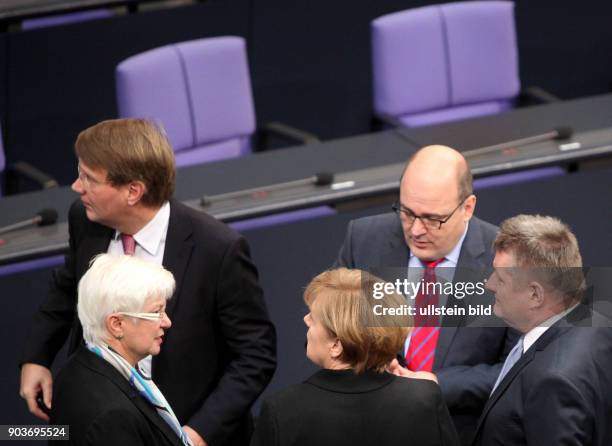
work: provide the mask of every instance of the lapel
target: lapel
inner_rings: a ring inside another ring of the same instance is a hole
[[[162,264],[165,268],[173,274],[175,280],[176,288],[172,298],[167,301],[166,311],[170,319],[172,320],[180,301],[181,294],[184,288],[184,276],[193,250],[194,244],[192,238],[192,219],[185,206],[175,200],[170,200],[170,214]],[[152,358],[152,377],[163,384],[163,379],[159,375],[158,364],[164,361],[164,353],[168,347],[164,347],[159,354]],[[168,343],[172,338],[173,331],[171,329],[166,335],[165,344],[169,345]]]
[[[482,257],[486,252],[486,247],[483,240],[483,234],[478,220],[475,217],[471,219],[460,253],[452,282],[472,282],[481,280],[486,267],[482,261]],[[442,322],[446,321],[440,331],[434,359],[433,370],[441,368],[449,351],[459,325],[465,322],[465,317],[457,316],[449,320],[446,316]],[[470,300],[468,295],[458,303],[463,306],[466,310]],[[447,306],[458,302],[457,300],[448,299]]]
[[[391,220],[380,225],[380,231],[384,231],[387,233],[368,242],[374,244],[376,249],[367,250],[366,257],[362,260],[357,261],[358,265],[365,268],[368,272],[389,282],[393,282],[397,279],[401,280],[405,279],[410,255],[399,220],[395,214],[384,214],[383,218]]]
[[[176,284],[176,289],[173,297],[168,301],[167,312],[171,319],[176,308],[181,295],[184,275],[191,256],[194,245],[192,239],[192,220],[182,205],[175,200],[171,200],[170,205],[170,213],[169,222],[164,251],[163,262],[163,266],[173,274]]]
[[[490,397],[485,406],[477,426],[475,439],[477,437],[487,415],[508,388],[521,372],[534,358],[538,351],[543,351],[554,340],[565,333],[573,327],[567,323],[572,316],[578,314],[583,315],[583,307],[580,305],[567,316],[556,323],[552,326],[526,351],[515,365],[510,370],[498,386]]]
[[[182,446],[181,440],[167,423],[163,420],[154,407],[145,400],[113,366],[100,357],[81,346],[77,352],[77,360],[86,367],[105,377],[118,387],[146,418],[152,424],[163,434],[170,443],[178,446]]]
[[[403,273],[404,277],[407,270],[410,254],[404,235],[399,218],[393,215],[393,224],[390,229],[390,235],[387,239],[386,243],[382,245],[382,249],[379,250],[380,254],[380,265],[388,266],[388,265],[401,267],[404,271]]]
[[[76,255],[74,268],[76,276],[75,278],[77,284],[88,269],[91,261],[97,255],[107,252],[110,241],[115,231],[111,228],[89,221],[85,213],[85,209],[79,200],[77,204],[81,213],[81,222],[76,229],[79,234],[78,238],[75,243]],[[75,315],[72,332],[70,336],[69,345],[69,353],[73,353],[82,342],[83,336],[82,328],[79,319]],[[75,312],[76,310],[76,289],[75,291]]]
[[[96,223],[90,222],[85,215],[85,223],[83,229],[83,236],[77,248],[79,253],[78,257],[77,272],[77,281],[81,278],[89,268],[89,265],[93,257],[99,254],[106,253],[110,242],[115,230],[111,228]]]

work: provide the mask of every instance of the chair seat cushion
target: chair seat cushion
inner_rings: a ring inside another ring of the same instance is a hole
[[[191,149],[185,149],[175,152],[176,163],[177,167],[180,167],[232,158],[238,157],[250,153],[250,141],[247,136],[242,138],[234,138],[229,140],[202,145]]]

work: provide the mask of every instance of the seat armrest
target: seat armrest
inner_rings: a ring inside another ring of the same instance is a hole
[[[521,90],[519,94],[518,100],[519,106],[529,104],[534,102],[547,104],[550,103],[559,102],[562,100],[560,98],[545,90],[540,87],[536,86],[530,86]]]
[[[43,189],[58,187],[58,182],[51,176],[30,164],[26,162],[20,161],[21,162],[16,162],[7,166],[7,173],[11,175],[16,175],[25,177],[34,182]]]
[[[258,130],[259,142],[259,146],[264,149],[268,148],[269,140],[272,135],[301,144],[316,143],[321,141],[316,135],[308,132],[277,121],[267,123]]]

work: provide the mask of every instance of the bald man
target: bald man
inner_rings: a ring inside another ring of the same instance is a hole
[[[419,282],[428,268],[439,278],[455,282],[481,282],[490,274],[492,262],[492,244],[497,232],[496,227],[473,216],[477,200],[472,190],[472,176],[466,160],[457,150],[443,146],[427,146],[416,152],[408,161],[401,180],[399,201],[393,206],[395,212],[358,219],[350,222],[336,265],[367,270],[381,274],[381,268],[398,268],[399,275],[411,282]],[[435,373],[463,444],[470,444],[478,418],[487,400],[506,355],[517,339],[514,333],[509,334],[505,327],[466,327],[467,318],[462,316],[442,316],[440,329],[429,327],[413,331],[401,355],[409,369],[415,372],[430,371]],[[437,296],[439,306],[466,308],[480,303],[488,305],[494,300],[486,293],[482,295],[464,296],[460,299],[452,295]]]

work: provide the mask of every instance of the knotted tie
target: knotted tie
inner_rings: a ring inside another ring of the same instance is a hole
[[[133,236],[128,234],[123,234],[122,232],[121,236],[122,244],[124,252],[124,254],[130,256],[134,255],[135,252],[136,242]]]
[[[439,335],[439,316],[429,314],[438,306],[438,295],[435,291],[427,288],[433,288],[436,281],[435,267],[444,260],[444,258],[424,263],[425,267],[422,284],[416,297],[415,302],[415,306],[416,314],[414,318],[414,326],[405,360],[408,369],[415,371],[431,371],[433,366],[435,351]],[[429,305],[430,311],[426,312]],[[423,310],[424,314],[420,314]]]

